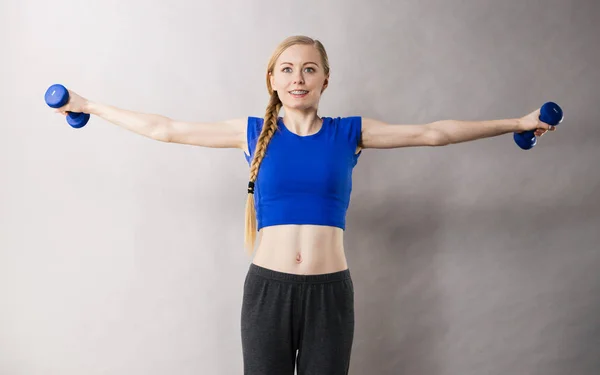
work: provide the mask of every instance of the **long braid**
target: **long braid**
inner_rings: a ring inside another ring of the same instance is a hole
[[[245,245],[248,255],[253,254],[256,237],[256,214],[254,202],[254,184],[257,178],[260,165],[266,153],[267,146],[275,133],[277,129],[277,121],[279,113],[282,107],[282,104],[276,91],[272,91],[269,103],[267,107],[262,130],[258,138],[254,155],[250,168],[249,187],[248,195],[246,203],[245,226]]]

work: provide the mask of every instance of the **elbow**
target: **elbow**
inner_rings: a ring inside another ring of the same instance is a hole
[[[171,133],[172,135],[170,123],[167,121],[165,122],[161,122],[153,124],[149,132],[148,137],[154,140],[167,143],[171,142],[172,138]]]
[[[425,143],[426,145],[435,147],[444,146],[452,144],[450,137],[445,132],[435,129],[430,129],[427,133],[425,137],[426,139]]]

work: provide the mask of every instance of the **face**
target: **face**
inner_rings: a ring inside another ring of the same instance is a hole
[[[276,62],[271,75],[270,80],[273,90],[277,91],[278,95],[284,106],[296,109],[316,109],[323,90],[327,87],[328,82],[328,78],[325,74],[321,56],[316,47],[308,45],[295,45],[286,49],[280,56]],[[293,92],[299,90],[304,92]]]

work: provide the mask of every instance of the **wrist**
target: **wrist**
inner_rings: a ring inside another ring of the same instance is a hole
[[[97,115],[97,107],[96,103],[93,102],[88,100],[85,100],[83,107],[83,112],[86,113],[90,114]]]
[[[514,127],[513,132],[522,132],[526,130],[526,126],[523,120],[523,118],[517,118],[515,119],[514,120]]]

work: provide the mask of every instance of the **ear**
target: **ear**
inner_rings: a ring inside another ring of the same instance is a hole
[[[321,93],[323,93],[328,86],[329,82],[329,77],[325,78],[323,86]]]
[[[275,90],[274,85],[274,77],[272,73],[273,72],[270,72],[268,73],[271,86],[273,89],[274,90]]]

